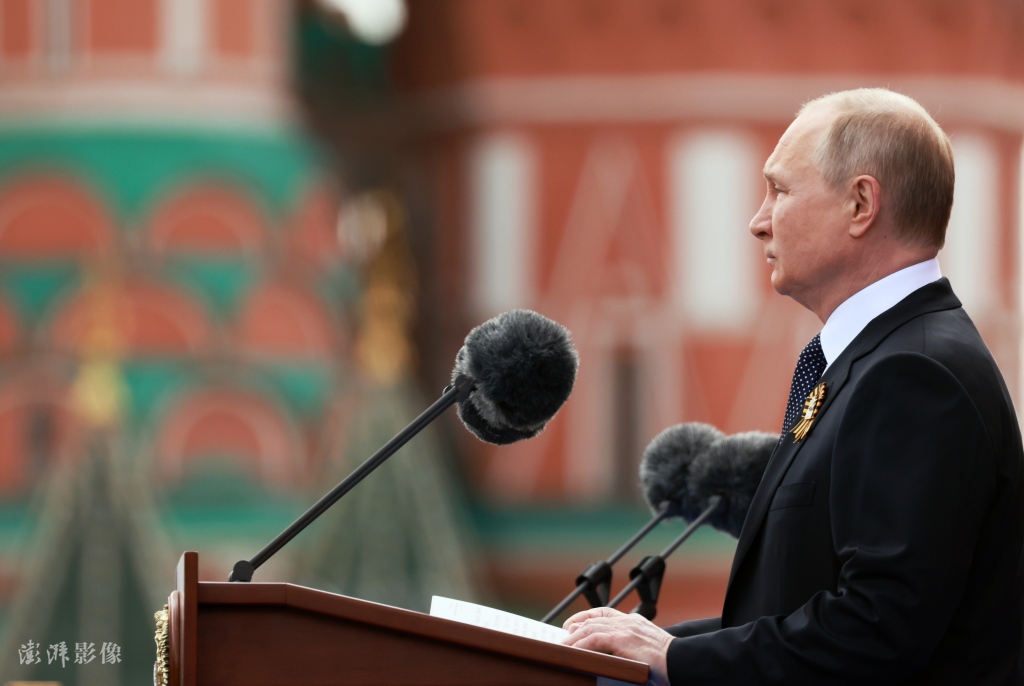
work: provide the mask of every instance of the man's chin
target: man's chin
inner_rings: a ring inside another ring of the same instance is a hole
[[[772,273],[770,281],[774,290],[781,295],[788,296],[789,294],[789,289],[783,276],[775,269]]]

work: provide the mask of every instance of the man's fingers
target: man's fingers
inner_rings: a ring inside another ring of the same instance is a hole
[[[592,617],[570,624],[568,629],[570,633],[569,637],[562,642],[565,644],[595,650],[598,648],[588,647],[588,645],[592,645],[592,641],[588,642],[593,636],[598,635],[606,634],[615,628],[609,625],[607,618],[597,617]]]
[[[614,612],[614,614],[597,614],[571,623],[567,622],[566,627],[570,635],[563,643],[570,645],[579,645],[580,641],[596,635],[602,635],[625,636],[633,633],[630,628],[632,618],[622,613]]]
[[[574,616],[567,621],[567,627],[571,627],[569,636],[563,640],[563,644],[601,653],[606,653],[646,663],[651,669],[651,684],[668,684],[667,676],[666,655],[673,636],[638,615],[628,615],[613,611],[600,612],[592,610]]]
[[[601,617],[610,617],[623,614],[615,609],[604,607],[600,607],[579,612],[568,618],[563,624],[563,628],[571,632],[573,631],[572,625],[577,625],[590,619]]]
[[[596,652],[605,653],[614,655],[619,654],[615,651],[618,643],[615,639],[615,634],[605,631],[598,631],[594,632],[589,632],[579,637],[571,645],[575,647]]]

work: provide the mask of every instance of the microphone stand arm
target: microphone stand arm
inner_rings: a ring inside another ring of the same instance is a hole
[[[667,500],[661,507],[657,515],[607,559],[592,564],[584,570],[576,580],[577,587],[543,618],[540,622],[549,623],[570,605],[579,595],[584,595],[592,607],[605,606],[609,596],[612,574],[611,566],[624,556],[635,544],[649,533],[653,528],[667,517],[671,506]]]
[[[715,495],[708,500],[708,505],[667,548],[658,555],[644,557],[639,564],[630,571],[631,582],[607,605],[614,608],[635,588],[642,602],[632,611],[639,614],[652,621],[656,614],[656,605],[666,567],[665,560],[701,526],[717,509],[721,501],[721,496]]]
[[[249,560],[242,560],[235,564],[228,581],[251,582],[253,572],[293,538],[328,509],[337,501],[452,405],[468,398],[475,388],[472,378],[460,374],[453,384],[447,387],[440,398],[411,423],[310,508],[300,517]]]

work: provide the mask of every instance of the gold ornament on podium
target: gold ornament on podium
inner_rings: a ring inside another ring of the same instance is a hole
[[[156,643],[156,660],[154,666],[154,686],[168,686],[169,678],[169,606],[165,604],[162,609],[154,613],[156,625],[155,639]]]

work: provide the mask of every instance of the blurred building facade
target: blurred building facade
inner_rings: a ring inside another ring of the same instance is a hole
[[[368,229],[357,213],[338,230],[342,191],[329,163],[304,134],[291,90],[294,44],[303,36],[294,4],[280,0],[0,0],[0,679],[45,679],[67,684],[130,684],[152,678],[154,615],[173,586],[174,563],[183,550],[200,550],[202,578],[224,580],[235,560],[248,559],[311,503],[420,411],[408,370],[412,340],[389,314],[407,286],[388,266],[407,252],[400,211],[386,215]],[[419,445],[419,467],[381,469],[375,486],[350,499],[259,571],[265,580],[296,580],[362,597],[426,610],[430,591],[472,596],[438,443],[427,436]],[[100,660],[106,644],[119,646],[118,661]],[[390,515],[376,511],[394,500]]]

